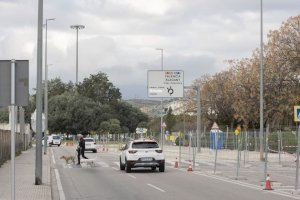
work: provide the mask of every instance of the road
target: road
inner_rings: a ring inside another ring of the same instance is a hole
[[[61,197],[70,200],[80,199],[97,200],[135,200],[159,199],[168,200],[180,200],[184,199],[193,200],[230,200],[234,199],[253,200],[264,200],[268,199],[277,200],[299,199],[299,197],[294,196],[278,191],[265,191],[259,186],[245,183],[227,178],[201,173],[200,171],[188,172],[184,168],[180,169],[176,169],[170,164],[166,167],[166,172],[162,173],[142,169],[136,170],[129,174],[119,170],[118,161],[118,152],[87,153],[88,158],[95,158],[96,166],[91,168],[74,166],[68,167],[63,160],[59,158],[63,155],[74,155],[75,149],[72,147],[52,147],[51,149],[53,162],[54,166],[57,170],[59,178],[57,178],[58,183],[58,187],[63,186],[59,193]]]

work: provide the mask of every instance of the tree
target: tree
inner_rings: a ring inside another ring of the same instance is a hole
[[[173,131],[173,127],[174,127],[176,123],[176,119],[173,113],[172,113],[173,111],[171,107],[170,107],[167,112],[166,116],[164,117],[165,119],[164,118],[166,125],[166,130],[167,130],[171,133]]]
[[[102,121],[104,122],[101,122],[100,127],[100,132],[103,134],[105,134],[109,133],[110,129],[110,122],[106,121]]]
[[[89,78],[85,78],[81,84],[80,82],[77,88],[78,92],[82,95],[87,97],[93,99],[95,102],[105,104],[110,103],[115,103],[119,100],[121,99],[121,94],[118,88],[117,88],[108,80],[108,76],[105,73],[99,72],[98,73],[94,75],[90,75],[90,77]]]

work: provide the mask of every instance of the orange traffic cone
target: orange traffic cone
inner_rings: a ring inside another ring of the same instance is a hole
[[[179,167],[177,159],[177,158],[176,156],[175,166],[173,167],[178,168]]]
[[[189,166],[187,170],[188,172],[192,172],[193,171],[191,163],[191,160]]]
[[[273,190],[271,186],[270,176],[271,175],[267,174],[265,185],[264,191],[265,190]]]

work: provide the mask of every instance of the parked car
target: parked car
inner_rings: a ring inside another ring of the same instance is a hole
[[[91,138],[84,138],[85,142],[85,151],[92,151],[93,153],[97,153],[96,143],[95,139]]]
[[[49,137],[48,135],[48,140],[49,146],[55,145],[60,146],[61,144],[61,137],[57,135],[50,135]]]
[[[165,170],[165,157],[162,150],[156,141],[147,139],[138,139],[140,140],[135,140],[131,141],[121,148],[120,161],[120,170],[126,170],[127,173],[131,172],[132,167],[133,168],[142,167],[149,167],[153,170],[156,170],[158,167],[160,172],[164,172]]]

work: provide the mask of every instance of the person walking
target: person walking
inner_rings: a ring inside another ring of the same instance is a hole
[[[89,159],[84,155],[85,149],[85,141],[82,135],[78,135],[79,140],[79,144],[76,150],[77,150],[77,155],[78,161],[77,165],[80,165],[80,155],[85,159]]]

